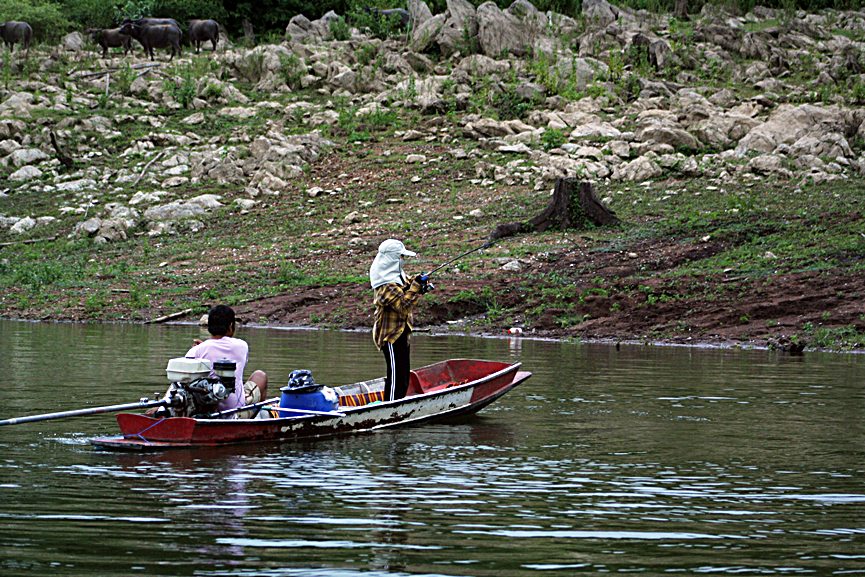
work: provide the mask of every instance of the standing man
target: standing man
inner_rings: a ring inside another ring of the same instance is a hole
[[[414,307],[421,296],[433,288],[427,275],[418,275],[410,281],[403,270],[403,256],[416,257],[416,252],[407,250],[401,240],[389,239],[381,243],[370,269],[370,282],[374,292],[374,315],[373,338],[376,345],[384,355],[386,367],[384,402],[404,398],[408,389],[410,369],[410,356],[409,335],[412,330],[412,315]]]
[[[247,382],[243,381],[243,372],[248,360],[249,345],[242,339],[234,338],[236,327],[235,313],[231,307],[224,305],[216,305],[209,310],[207,325],[210,337],[204,341],[194,340],[195,344],[184,357],[206,359],[212,362],[228,358],[236,363],[235,376],[235,388],[231,395],[219,403],[218,410],[223,411],[258,402],[266,397],[268,380],[266,372],[259,370],[254,371]],[[249,418],[244,412],[232,414],[229,418]]]

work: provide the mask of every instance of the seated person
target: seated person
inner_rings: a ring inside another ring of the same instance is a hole
[[[209,310],[207,327],[211,336],[204,341],[194,340],[195,345],[185,354],[187,358],[207,359],[213,362],[223,359],[235,360],[236,366],[234,392],[218,404],[218,411],[224,411],[255,403],[266,398],[268,379],[265,371],[257,370],[250,375],[248,382],[243,380],[243,372],[247,363],[249,348],[246,342],[233,336],[236,329],[235,313],[232,308],[225,305],[216,305]],[[229,418],[252,418],[253,409],[225,416]]]

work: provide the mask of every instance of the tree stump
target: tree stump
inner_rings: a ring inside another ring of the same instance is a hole
[[[50,130],[50,140],[55,152],[57,159],[68,169],[74,168],[74,160],[67,154],[63,151],[58,143],[54,132]]]
[[[615,213],[603,205],[596,196],[590,182],[580,182],[574,178],[557,179],[552,199],[546,209],[527,222],[520,222],[499,224],[490,236],[492,240],[527,232],[542,232],[548,230],[584,229],[590,226],[604,226],[619,223]]]
[[[255,35],[252,23],[249,19],[244,18],[242,22],[242,28],[244,35],[244,40],[246,45],[250,47],[255,47]]]

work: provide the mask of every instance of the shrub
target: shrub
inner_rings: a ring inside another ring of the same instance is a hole
[[[405,30],[400,20],[399,16],[395,15],[386,16],[386,15],[374,12],[367,6],[360,7],[358,6],[349,11],[347,16],[349,21],[360,30],[368,30],[371,35],[375,37],[384,39],[402,34]]]
[[[114,10],[114,18],[117,23],[127,18],[134,19],[149,16],[154,16],[157,4],[157,0],[125,0],[125,2],[115,5]]]
[[[74,24],[81,28],[112,28],[115,24],[114,17],[115,15],[113,10],[106,10],[106,4],[104,0],[64,0],[62,10],[66,17]]]
[[[282,54],[279,57],[281,66],[280,71],[287,85],[293,89],[297,89],[301,87],[301,80],[306,71],[306,67],[297,55],[292,53],[286,56]]]
[[[555,128],[547,128],[541,137],[541,142],[545,150],[549,150],[559,147],[567,141],[567,138],[565,134],[562,130]]]
[[[329,29],[334,40],[341,41],[347,40],[351,37],[350,26],[344,18],[341,17],[330,21]]]
[[[223,6],[223,2],[216,0],[159,0],[156,6],[156,10],[153,15],[161,17],[170,17],[176,19],[184,28],[190,19],[213,19],[223,24],[228,17],[228,12]]]

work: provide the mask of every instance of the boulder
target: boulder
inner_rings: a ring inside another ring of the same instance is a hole
[[[503,75],[511,69],[511,64],[505,60],[496,60],[489,56],[481,54],[477,54],[464,57],[455,68],[454,73],[462,73],[469,79],[483,79],[493,74]]]
[[[481,52],[491,57],[499,57],[509,54],[523,56],[530,51],[533,44],[535,33],[519,19],[507,12],[502,11],[493,1],[486,1],[477,8],[476,16],[478,32],[478,39]]]
[[[622,132],[607,122],[598,120],[579,125],[569,134],[570,139],[618,139],[622,137]]]
[[[646,126],[639,128],[636,133],[636,140],[643,142],[654,142],[660,144],[667,144],[675,148],[686,148],[692,150],[696,150],[701,147],[701,143],[692,135],[684,129],[679,126],[666,123],[653,123]]]
[[[618,166],[614,171],[612,177],[613,180],[637,181],[643,181],[660,176],[663,171],[654,161],[647,157],[643,156]]]
[[[13,234],[24,234],[28,232],[33,229],[37,225],[36,220],[28,216],[20,219],[14,224],[10,227],[9,232]]]
[[[206,213],[205,208],[198,204],[176,201],[167,204],[154,206],[147,209],[144,214],[144,220],[151,222],[161,222],[185,219],[200,216]]]
[[[97,233],[94,238],[94,242],[98,244],[128,239],[126,231],[131,228],[128,220],[117,218],[111,219],[103,220]]]
[[[221,197],[220,195],[210,194],[203,194],[190,199],[187,202],[188,205],[193,205],[198,206],[206,210],[210,210],[222,207],[223,205],[220,201]]]
[[[30,118],[30,110],[35,106],[35,100],[33,94],[26,92],[14,92],[4,101],[0,105],[0,116],[7,116],[15,118]]]
[[[101,226],[102,222],[100,218],[93,217],[77,224],[72,231],[72,237],[90,237],[95,236]]]
[[[20,148],[15,150],[7,157],[2,161],[6,165],[11,165],[17,168],[25,166],[39,163],[50,158],[48,154],[36,148]]]
[[[407,8],[410,15],[413,27],[416,28],[424,24],[429,19],[433,18],[432,12],[424,0],[408,0],[407,4]]]
[[[84,37],[81,33],[76,31],[68,34],[62,39],[61,45],[63,50],[69,52],[82,52],[86,47],[86,41]]]
[[[478,34],[478,26],[476,10],[474,6],[466,0],[447,0],[447,11],[448,17],[441,28],[435,40],[438,45],[442,55],[447,57],[457,52],[467,54],[472,52],[472,48]]]
[[[24,133],[26,129],[26,125],[23,121],[14,119],[0,119],[0,139],[12,139]],[[2,112],[0,112],[0,116],[3,116]]]
[[[828,132],[844,133],[847,123],[845,115],[835,107],[825,107],[809,104],[799,106],[783,104],[774,111],[767,121],[753,128],[739,141],[735,150],[737,155],[744,156],[749,152],[772,153],[781,144],[791,145],[804,136],[810,135],[819,139],[822,135]]]
[[[56,186],[56,190],[64,192],[81,192],[87,190],[99,190],[100,188],[93,179],[83,178],[59,183]]]
[[[792,174],[784,166],[784,158],[778,155],[770,154],[758,156],[750,160],[748,164],[748,170],[754,173],[761,174],[777,174],[788,177]]]
[[[809,134],[800,138],[790,146],[788,154],[795,157],[811,156],[835,159],[840,158],[853,159],[855,155],[848,142],[841,133],[829,133],[825,134],[815,135]]]
[[[425,52],[431,49],[434,45],[446,21],[446,16],[442,13],[427,20],[415,27],[409,47],[411,51],[419,53]]]
[[[604,27],[614,22],[625,23],[632,23],[638,21],[633,12],[627,9],[618,7],[611,4],[605,0],[583,0],[581,4],[582,14],[591,26]]]
[[[14,140],[10,139],[6,139],[4,140],[0,140],[0,157],[5,157],[9,155],[16,150],[21,149],[21,144]]]
[[[301,41],[309,35],[311,30],[311,21],[301,14],[291,18],[285,30],[285,36],[287,40]]]
[[[10,175],[8,180],[15,181],[27,181],[39,178],[43,175],[42,171],[35,167],[27,165],[29,166],[24,166]]]

